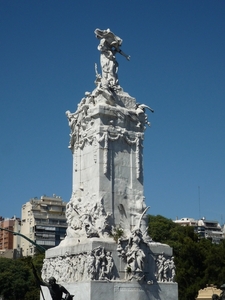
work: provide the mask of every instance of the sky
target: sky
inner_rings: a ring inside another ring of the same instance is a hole
[[[119,69],[118,74],[121,87],[138,101],[154,108],[154,114],[149,113],[151,128],[146,128],[144,144],[144,191],[146,202],[150,207],[148,213],[172,219],[187,217],[216,220],[223,224],[225,220],[225,19],[225,0],[116,0],[112,1],[104,0],[0,0],[0,215],[6,218],[14,216],[21,217],[21,206],[34,197],[58,195],[65,201],[69,201],[72,189],[72,154],[68,148],[70,131],[65,113],[66,109],[74,112],[85,92],[93,90],[95,77],[94,65],[96,62],[100,73],[98,42],[94,34],[95,28],[109,29],[123,39],[122,50],[131,56],[130,62],[118,55]]]

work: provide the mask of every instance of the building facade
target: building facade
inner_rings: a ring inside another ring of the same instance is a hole
[[[196,233],[198,234],[199,238],[205,238],[209,239],[214,243],[219,243],[225,238],[224,234],[224,230],[218,222],[213,220],[208,220],[203,217],[202,219],[198,220],[196,220],[192,218],[184,218],[175,220],[174,222],[182,226],[193,226]]]
[[[221,294],[222,290],[218,289],[217,287],[213,285],[210,285],[205,288],[200,290],[199,289],[198,296],[196,299],[197,300],[210,300],[212,299],[212,295],[216,295],[215,294],[219,296]]]
[[[223,232],[221,227],[219,223],[217,221],[211,220],[207,220],[204,218],[198,220],[198,223],[197,232],[200,237],[209,239],[214,243],[220,243],[224,238]]]
[[[65,214],[66,208],[66,202],[63,202],[62,198],[58,196],[54,195],[50,197],[43,195],[40,199],[36,198],[33,198],[22,206],[21,219],[21,234],[25,236],[32,241],[46,249],[53,247],[58,246],[60,242],[64,237],[66,232],[67,226]],[[22,252],[23,256],[32,256],[37,252],[37,247],[28,240],[21,238],[21,244]]]
[[[20,241],[20,236],[12,235],[14,234],[9,231],[15,232],[19,232],[20,231],[20,227],[21,221],[20,223],[20,218],[16,218],[15,216],[11,218],[0,218],[0,228],[3,230],[0,230],[0,255],[1,257],[14,258],[21,256]]]

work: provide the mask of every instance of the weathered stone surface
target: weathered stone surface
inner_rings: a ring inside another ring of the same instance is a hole
[[[86,92],[74,113],[66,112],[71,131],[69,144],[73,157],[73,178],[71,199],[67,205],[66,212],[68,227],[66,236],[59,246],[48,250],[43,264],[42,277],[46,282],[50,276],[54,276],[58,282],[67,287],[71,294],[75,294],[75,299],[122,299],[178,300],[177,285],[174,281],[175,267],[172,255],[172,250],[169,246],[154,242],[147,234],[146,214],[148,210],[145,203],[143,184],[143,142],[146,125],[150,125],[145,109],[153,111],[149,106],[137,103],[135,99],[123,90],[119,84],[117,72],[118,66],[115,55],[119,53],[129,59],[120,49],[122,41],[109,30],[103,30],[96,29],[95,34],[101,40],[98,48],[101,53],[101,63],[102,75],[98,74],[96,69],[96,88],[91,92]],[[45,290],[46,300],[50,299]]]
[[[126,282],[116,281],[112,282],[102,281],[90,281],[86,282],[74,283],[65,284],[65,286],[71,293],[71,294],[75,295],[74,299],[85,300],[131,300],[135,299],[148,300],[173,300],[178,299],[177,284],[175,283],[167,283],[145,284],[140,284],[136,282]],[[45,295],[45,300],[52,300],[48,291],[46,287],[43,287],[44,297]],[[42,296],[40,300],[43,300]]]

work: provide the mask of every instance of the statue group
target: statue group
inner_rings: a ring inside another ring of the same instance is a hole
[[[73,177],[71,198],[66,207],[66,215],[68,227],[65,239],[61,241],[60,245],[47,251],[42,270],[42,278],[46,283],[51,276],[67,287],[72,294],[79,294],[80,299],[99,299],[83,293],[87,289],[81,288],[88,282],[94,283],[111,282],[113,289],[109,299],[119,299],[118,284],[122,286],[124,283],[141,284],[141,286],[135,286],[135,297],[145,299],[159,299],[164,300],[165,289],[169,287],[171,296],[166,300],[177,300],[177,285],[175,281],[175,266],[171,248],[167,245],[155,243],[148,235],[146,208],[143,185],[143,147],[144,133],[149,123],[147,111],[154,112],[149,105],[137,103],[135,99],[125,92],[119,84],[117,54],[123,55],[129,62],[130,56],[124,53],[121,48],[123,41],[109,29],[103,30],[97,29],[93,32],[99,41],[101,75],[97,70],[97,63],[95,67],[96,77],[93,91],[86,91],[77,106],[75,112],[66,111],[70,132],[69,148],[73,157]],[[107,287],[101,285],[101,292]],[[128,289],[126,293],[132,293],[132,289]],[[141,295],[145,289],[145,296]],[[92,290],[92,284],[88,288]]]

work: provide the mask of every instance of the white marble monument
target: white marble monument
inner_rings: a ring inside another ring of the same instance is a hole
[[[96,29],[95,34],[99,41],[98,49],[100,53],[101,74],[96,70],[95,89],[91,92],[86,92],[74,113],[66,112],[71,131],[69,144],[73,157],[73,178],[72,195],[67,207],[66,213],[68,226],[66,238],[58,246],[47,251],[42,270],[42,278],[45,282],[52,276],[79,300],[95,300],[99,299],[118,300],[132,299],[153,300],[178,300],[178,284],[174,282],[175,267],[171,248],[167,245],[153,242],[147,234],[146,213],[149,207],[146,207],[143,189],[143,148],[144,132],[149,123],[146,110],[153,111],[149,106],[137,103],[135,99],[123,90],[119,84],[117,72],[119,67],[115,56],[121,53],[127,60],[131,58],[121,50],[122,39],[112,33],[109,29],[105,30]],[[44,290],[45,300],[51,299],[46,288]]]

